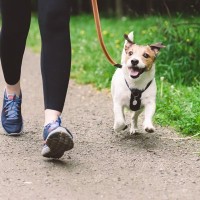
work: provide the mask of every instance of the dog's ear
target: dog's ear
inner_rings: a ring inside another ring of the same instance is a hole
[[[133,36],[133,32],[131,32],[128,34],[130,35],[124,34],[125,41],[124,48],[126,53],[127,51],[128,50],[130,46],[134,44],[133,40],[134,34]]]
[[[129,37],[127,34],[124,34],[124,36],[125,40],[129,43],[134,44],[134,43]]]
[[[134,43],[134,32],[133,31],[128,34],[128,38]]]
[[[127,36],[125,33],[124,37],[125,39],[123,51],[122,50],[121,63],[124,64],[125,63],[126,55],[128,49],[134,42],[133,43],[134,39],[134,35],[133,32],[130,32]]]
[[[154,51],[156,55],[157,55],[161,48],[165,48],[165,46],[160,42],[157,43],[149,45],[152,51],[153,50]]]

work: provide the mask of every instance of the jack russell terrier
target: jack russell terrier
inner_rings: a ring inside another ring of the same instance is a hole
[[[160,49],[166,47],[159,43],[145,46],[141,45],[138,45],[133,42],[134,36],[132,31],[129,35],[124,35],[125,39],[125,42],[121,60],[122,68],[116,70],[113,76],[111,84],[111,92],[113,100],[114,122],[114,131],[119,132],[128,128],[125,121],[124,108],[129,108],[132,112],[130,134],[133,134],[137,132],[137,123],[139,114],[144,110],[144,117],[145,117],[143,125],[145,131],[150,133],[156,131],[152,123],[152,118],[155,112],[156,106],[156,93],[155,70],[155,61]]]

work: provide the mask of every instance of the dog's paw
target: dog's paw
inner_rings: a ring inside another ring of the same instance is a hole
[[[129,132],[130,134],[131,135],[135,135],[133,134],[137,133],[138,129],[136,128],[131,127]]]
[[[145,131],[149,133],[153,133],[155,130],[154,126],[148,126],[144,128]]]
[[[115,124],[113,128],[116,133],[117,133],[124,130],[128,128],[129,127],[125,124],[120,124],[122,125]]]

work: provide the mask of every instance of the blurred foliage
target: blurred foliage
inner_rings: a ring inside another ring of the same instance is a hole
[[[166,80],[172,84],[179,84],[191,86],[196,82],[200,81],[199,65],[200,67],[199,51],[200,37],[199,33],[200,25],[200,17],[189,17],[185,18],[180,16],[168,18],[166,17],[150,17],[130,18],[122,17],[121,19],[103,18],[101,19],[102,25],[102,31],[105,43],[109,52],[116,62],[120,62],[121,53],[124,41],[123,34],[134,30],[135,42],[139,44],[149,44],[162,41],[166,48],[161,50],[157,64],[157,76],[159,77],[164,76]],[[93,81],[98,88],[109,87],[111,76],[114,70],[106,60],[100,48],[95,29],[93,17],[90,15],[84,15],[80,16],[73,16],[71,19],[71,38],[72,42],[73,70],[72,76],[79,76],[79,80],[89,83]],[[29,35],[28,45],[33,47],[36,51],[40,51],[40,37],[37,23],[37,18],[36,16],[32,18],[31,28]]]
[[[169,15],[177,13],[183,13],[191,15],[198,15],[200,11],[200,1],[198,0],[105,0],[97,0],[99,7],[100,12],[104,14],[104,16],[119,16],[117,17],[126,16],[137,16],[147,14],[167,14]],[[75,14],[81,14],[85,13],[86,14],[91,13],[91,5],[90,0],[71,0],[72,9],[72,13]],[[32,2],[32,7],[35,12],[37,9],[37,0],[31,0]]]

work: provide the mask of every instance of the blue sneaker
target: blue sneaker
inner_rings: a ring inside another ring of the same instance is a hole
[[[42,150],[42,154],[44,157],[53,158],[59,158],[63,156],[64,152],[69,150],[73,148],[74,144],[73,141],[73,137],[69,130],[61,126],[61,119],[59,118],[54,122],[50,123],[44,127],[43,135],[44,143],[45,143]]]
[[[22,133],[23,125],[23,121],[21,113],[21,105],[22,101],[22,97],[21,93],[19,97],[18,97],[15,95],[7,95],[6,91],[4,92],[3,107],[1,115],[1,120],[2,126],[6,133],[6,135],[12,136],[19,135]]]

